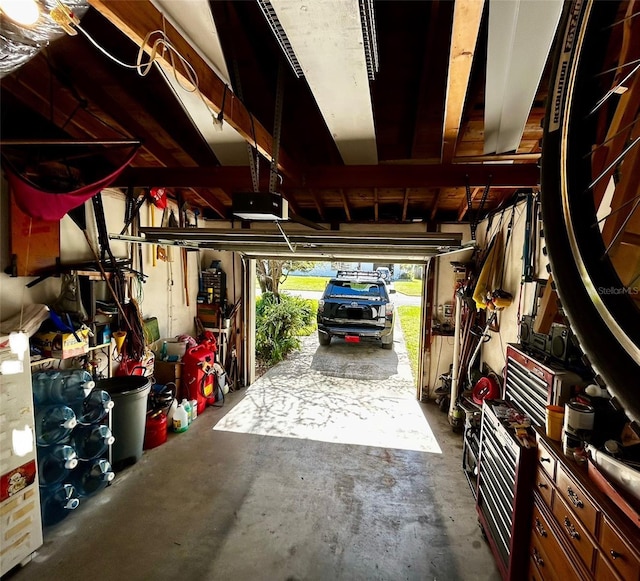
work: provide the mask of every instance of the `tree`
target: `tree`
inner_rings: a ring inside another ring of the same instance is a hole
[[[276,297],[279,296],[279,287],[286,279],[291,271],[297,271],[308,272],[314,267],[314,263],[310,261],[272,260],[256,260],[257,277],[262,293],[268,292],[272,292]]]

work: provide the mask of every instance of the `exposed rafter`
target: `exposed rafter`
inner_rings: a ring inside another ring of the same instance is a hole
[[[443,139],[442,158],[443,163],[449,163],[453,160],[460,130],[461,120],[467,92],[473,60],[485,2],[481,0],[456,0],[455,4],[447,86]]]
[[[434,198],[433,204],[431,209],[430,220],[432,221],[434,220],[437,213],[440,201],[441,194],[441,190],[439,189],[438,189]]]
[[[309,168],[303,177],[301,189],[338,188],[400,188],[423,187],[464,187],[468,183],[474,187],[491,183],[492,187],[530,188],[539,186],[539,169],[534,164],[494,164],[490,165],[474,164],[451,164],[447,165],[424,165],[334,166],[321,166]],[[247,167],[224,167],[128,168],[118,179],[115,185],[149,186],[161,183],[166,187],[219,187],[228,191],[252,189],[251,178]],[[261,176],[260,188],[268,187],[266,176]]]
[[[350,206],[348,200],[348,199],[343,189],[340,189],[340,193],[342,200],[345,212],[346,217],[348,222],[352,222]]]
[[[404,222],[407,218],[407,211],[409,199],[409,188],[405,188],[404,191],[404,196],[402,210],[402,216],[401,220]]]
[[[141,46],[147,34],[154,30],[163,30],[179,52],[190,64],[197,75],[200,91],[207,104],[216,112],[221,111],[224,98],[224,120],[251,144],[256,144],[259,151],[269,160],[273,158],[273,137],[251,114],[240,100],[227,87],[225,96],[225,82],[219,77],[171,24],[164,19],[161,13],[148,0],[139,0],[135,2],[110,2],[106,0],[89,0],[91,5],[115,26],[128,36],[136,45]],[[278,158],[278,169],[295,182],[299,179],[299,171],[294,161],[281,148]],[[174,70],[169,53],[159,53],[157,62],[171,74],[178,74],[185,86],[191,86],[190,81],[180,69]],[[151,51],[148,45],[144,50]]]

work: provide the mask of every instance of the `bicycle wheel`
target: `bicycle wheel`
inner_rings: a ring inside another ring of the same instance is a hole
[[[640,425],[640,124],[637,120],[640,107],[640,1],[612,1],[576,0],[566,5],[556,41],[555,66],[551,79],[543,141],[541,167],[541,198],[545,243],[556,288],[565,314],[591,364],[632,421]]]

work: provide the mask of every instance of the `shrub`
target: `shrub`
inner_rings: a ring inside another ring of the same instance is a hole
[[[270,367],[282,360],[292,351],[300,347],[298,336],[304,333],[308,334],[313,325],[315,316],[313,305],[311,301],[283,293],[278,298],[272,293],[266,291],[256,302],[256,354],[259,360]]]

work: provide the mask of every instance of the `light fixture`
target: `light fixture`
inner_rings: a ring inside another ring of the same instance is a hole
[[[0,0],[0,12],[17,24],[24,26],[30,26],[36,23],[40,15],[40,11],[38,3],[36,0]]]
[[[273,221],[285,221],[289,219],[288,212],[288,202],[280,194],[272,192],[243,192],[234,194],[232,201],[232,211],[233,215],[244,220]]]

